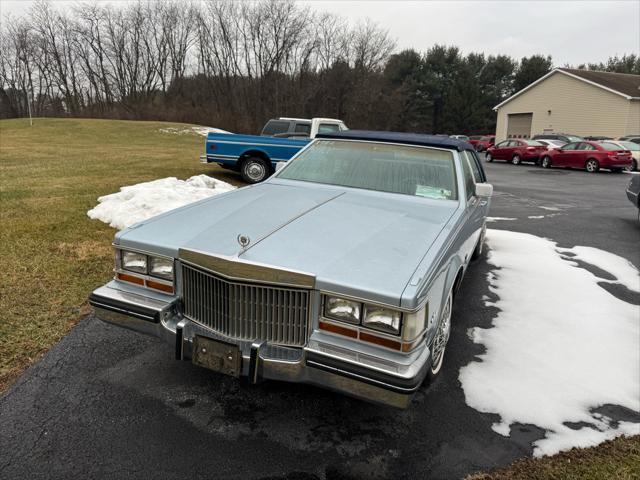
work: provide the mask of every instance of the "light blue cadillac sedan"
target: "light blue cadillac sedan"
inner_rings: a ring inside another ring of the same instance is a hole
[[[248,377],[250,384],[269,379],[312,384],[374,402],[405,408],[426,378],[433,379],[441,370],[450,330],[453,297],[471,260],[481,254],[492,188],[471,145],[452,138],[414,134],[354,130],[318,136],[266,182],[209,198],[146,220],[118,233],[115,238],[115,278],[89,296],[98,319],[167,340],[175,349],[176,357],[226,375]]]

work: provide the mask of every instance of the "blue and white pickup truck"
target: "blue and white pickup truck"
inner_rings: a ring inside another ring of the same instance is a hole
[[[269,177],[275,171],[277,162],[286,162],[303,148],[319,133],[332,133],[347,130],[346,125],[340,120],[326,118],[302,119],[281,117],[281,118],[269,120],[265,125],[260,136],[239,134],[209,133],[206,140],[205,153],[199,157],[202,163],[215,163],[225,168],[231,169],[240,173],[244,181],[248,183],[258,183]]]

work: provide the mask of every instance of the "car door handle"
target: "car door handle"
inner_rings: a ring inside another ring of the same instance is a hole
[[[486,206],[488,202],[486,200],[482,200],[479,204],[479,206]]]

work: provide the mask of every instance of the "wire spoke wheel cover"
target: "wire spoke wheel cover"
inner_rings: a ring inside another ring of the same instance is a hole
[[[437,332],[435,334],[432,344],[432,356],[431,375],[434,376],[438,374],[442,366],[445,349],[450,335],[451,323],[452,295],[450,292],[445,303],[443,310]]]

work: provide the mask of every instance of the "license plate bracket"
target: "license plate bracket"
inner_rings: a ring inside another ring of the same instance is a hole
[[[241,372],[242,360],[241,351],[237,345],[196,335],[194,339],[193,347],[192,362],[194,364],[220,373],[238,378]]]

